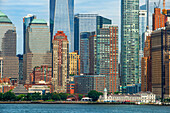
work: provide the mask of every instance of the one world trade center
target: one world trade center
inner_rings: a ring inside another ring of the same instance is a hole
[[[67,39],[69,40],[69,51],[72,52],[74,51],[74,0],[50,0],[50,24],[51,40],[51,50],[52,48],[52,43],[53,37],[57,32],[58,31],[65,31],[63,32],[67,35]]]

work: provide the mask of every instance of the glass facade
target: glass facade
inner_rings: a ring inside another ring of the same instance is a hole
[[[147,10],[140,10],[139,13],[139,83],[141,83],[141,58],[143,57],[144,53],[143,54],[144,48],[144,46],[145,42],[144,44],[145,40],[145,33],[147,26]]]
[[[89,38],[91,35],[91,33],[89,32],[82,32],[80,35],[80,67],[81,65],[80,69],[80,73],[83,74],[89,74]]]
[[[50,24],[51,40],[51,49],[52,47],[52,41],[54,36],[57,32],[58,31],[65,31],[63,32],[67,35],[69,43],[69,51],[72,52],[74,51],[74,0],[50,0]]]
[[[26,34],[27,28],[32,21],[32,20],[36,18],[36,16],[31,14],[26,15],[28,16],[23,17],[23,54],[26,54]]]
[[[111,24],[111,20],[103,17],[96,14],[77,14],[76,16],[75,14],[74,21],[74,49],[75,51],[79,51],[80,53],[80,36],[81,32],[93,32],[95,31],[96,33],[96,35],[101,27],[102,29],[102,25],[105,24]]]
[[[134,84],[139,83],[139,0],[121,0],[121,78],[122,76],[121,80],[123,88],[126,88],[123,86],[126,86],[130,84]]]

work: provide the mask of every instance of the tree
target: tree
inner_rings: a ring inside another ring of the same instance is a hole
[[[19,100],[23,101],[26,96],[27,95],[21,94],[17,96],[16,99],[17,101],[21,101]]]
[[[83,96],[84,95],[80,94],[78,96],[80,101],[83,97]]]
[[[25,96],[24,100],[27,101],[31,101],[32,99],[31,93],[30,95],[29,93]]]
[[[119,94],[121,92],[118,91],[116,92],[113,93],[115,94]]]
[[[61,99],[61,100],[65,101],[67,98],[69,94],[65,93],[59,93],[59,95]]]
[[[56,101],[62,100],[61,99],[61,98],[59,94],[55,93],[52,94],[52,99]]]
[[[10,100],[11,101],[15,101],[16,99],[16,98],[15,94],[9,91],[9,92],[4,93],[3,96],[3,100],[6,101]]]
[[[88,95],[89,98],[92,98],[93,101],[97,101],[100,95],[103,95],[103,93],[99,92],[95,91],[97,90],[93,90],[89,92]]]
[[[32,94],[32,100],[41,100],[41,96],[40,93],[36,93],[36,92]]]
[[[0,101],[4,100],[3,99],[3,95],[4,94],[0,93]]]

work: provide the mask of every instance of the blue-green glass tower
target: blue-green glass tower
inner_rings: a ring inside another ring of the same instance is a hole
[[[69,40],[69,49],[71,52],[74,51],[74,0],[50,0],[50,24],[51,40],[51,49],[52,47],[52,43],[53,37],[57,32],[58,31],[65,31],[63,32],[67,35],[67,39]]]
[[[121,82],[124,90],[122,91],[125,92],[126,92],[126,86],[139,83],[139,0],[121,0]]]

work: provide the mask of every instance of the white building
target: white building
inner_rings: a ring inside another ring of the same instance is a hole
[[[98,101],[101,102],[134,102],[149,103],[155,103],[156,101],[156,95],[150,92],[142,92],[135,94],[132,95],[128,94],[113,94],[107,95],[107,90],[105,87],[104,91],[104,95],[99,97]]]

